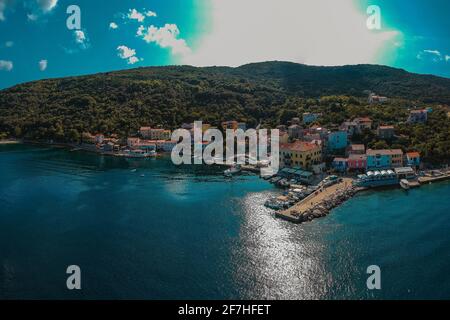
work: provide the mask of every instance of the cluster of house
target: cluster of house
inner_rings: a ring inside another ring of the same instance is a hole
[[[420,156],[416,151],[405,154],[400,149],[386,150],[365,150],[365,145],[350,144],[350,138],[355,134],[360,134],[366,130],[372,130],[373,122],[369,117],[359,117],[352,120],[345,121],[335,130],[329,130],[317,125],[309,126],[321,117],[320,113],[305,112],[302,116],[302,120],[296,117],[291,119],[287,125],[276,126],[280,133],[279,139],[280,167],[299,168],[313,171],[317,173],[323,171],[325,165],[323,160],[325,155],[342,154],[345,149],[345,157],[335,157],[331,165],[334,169],[342,172],[351,171],[361,171],[373,169],[401,167],[405,165],[418,168],[420,164]],[[139,136],[127,138],[126,143],[120,140],[114,134],[107,138],[102,134],[92,135],[88,133],[83,134],[83,142],[94,145],[99,150],[106,152],[119,152],[123,150],[159,151],[170,152],[178,142],[171,140],[171,130],[146,126],[139,129]],[[407,123],[423,123],[427,121],[430,109],[415,109],[411,111]],[[392,139],[396,133],[393,125],[380,125],[376,130],[378,137],[387,140]],[[232,120],[221,122],[221,128],[224,132],[228,129],[234,130],[241,129],[245,131],[247,127],[246,123]],[[191,131],[191,137],[194,138],[194,123],[183,123],[182,128]],[[368,97],[375,102],[384,102],[386,97],[379,97],[372,93]],[[208,124],[202,123],[202,131],[215,128]],[[204,148],[209,142],[202,142]]]
[[[398,168],[406,166],[415,168],[419,168],[420,164],[420,154],[417,152],[408,152],[405,155],[401,149],[385,149],[377,150],[369,149],[365,150],[365,146],[361,144],[353,144],[348,146],[346,153],[346,157],[335,157],[332,163],[332,167],[337,171],[342,172],[364,172],[368,170]]]
[[[83,133],[82,138],[82,144],[86,147],[92,146],[93,149],[100,150],[106,152],[119,152],[121,149],[121,141],[116,134],[112,134],[109,138],[102,134],[97,134],[93,135],[89,133]]]
[[[332,162],[332,167],[336,170],[341,172],[354,171],[364,171],[372,169],[392,168],[401,167],[405,165],[418,168],[420,164],[420,155],[416,152],[412,152],[404,154],[402,150],[398,149],[380,150],[366,150],[365,146],[360,144],[350,144],[350,138],[355,134],[360,134],[365,130],[372,130],[373,122],[369,117],[359,117],[350,121],[346,121],[340,125],[337,130],[332,131],[322,127],[315,125],[303,130],[299,118],[294,118],[290,121],[288,126],[281,125],[276,128],[280,130],[280,163],[281,167],[299,167],[305,169],[311,170],[317,173],[324,170],[325,165],[322,160],[327,156],[345,151],[345,157],[336,157]],[[391,125],[380,125],[376,130],[377,134],[380,139],[392,139],[395,134],[395,128]]]
[[[152,151],[164,151],[166,152],[171,151],[177,142],[175,141],[171,141],[171,130],[164,129],[160,128],[142,127],[139,130],[140,137],[127,137],[127,147],[133,150]]]

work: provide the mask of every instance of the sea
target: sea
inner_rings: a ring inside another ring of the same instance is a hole
[[[0,146],[0,299],[322,299],[450,299],[450,182],[436,183],[407,191],[396,189],[363,192],[332,211],[327,217],[298,225],[275,218],[273,211],[264,207],[265,200],[281,192],[258,175],[244,174],[229,179],[223,176],[223,167],[201,165],[175,166],[167,156],[154,159],[132,159],[118,158],[54,147],[18,144]],[[68,290],[68,266],[79,266],[81,290]],[[380,290],[367,287],[371,266],[378,266]]]

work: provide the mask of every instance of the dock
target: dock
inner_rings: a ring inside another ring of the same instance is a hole
[[[446,180],[450,180],[450,171],[445,171],[447,172],[443,172],[443,174],[438,176],[433,176],[429,175],[423,176],[418,178],[419,183],[422,184],[427,184],[435,182],[445,181]]]
[[[285,220],[296,223],[300,223],[306,220],[305,218],[304,214],[316,209],[323,213],[323,209],[327,209],[325,203],[338,199],[331,199],[340,195],[345,196],[344,198],[354,191],[358,191],[352,185],[353,180],[349,178],[345,178],[340,182],[328,187],[319,189],[304,199],[288,209],[276,212],[276,216]],[[307,220],[313,220],[311,219],[306,219]],[[327,214],[323,214],[322,216]]]

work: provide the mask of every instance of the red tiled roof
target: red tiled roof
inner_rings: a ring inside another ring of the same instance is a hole
[[[408,151],[407,156],[412,158],[419,157],[420,157],[420,153],[418,152],[409,152]]]
[[[316,144],[303,141],[296,141],[292,143],[282,144],[280,146],[280,150],[285,149],[285,150],[298,151],[302,152],[314,150],[315,149],[320,147],[316,145]]]
[[[366,117],[361,117],[357,118],[353,121],[364,122],[372,122],[372,120],[370,118]]]

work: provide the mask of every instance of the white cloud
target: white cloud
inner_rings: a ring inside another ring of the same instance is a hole
[[[58,0],[37,0],[37,2],[39,6],[44,12],[48,12],[55,8],[58,2]]]
[[[14,42],[12,41],[9,41],[5,42],[5,47],[8,47],[9,48],[14,46]]]
[[[13,68],[13,62],[11,61],[4,60],[0,60],[0,71],[11,71]]]
[[[114,22],[112,22],[109,24],[109,28],[112,29],[117,29],[118,27],[118,25]]]
[[[150,10],[148,11],[144,14],[148,17],[157,17],[157,16],[156,12],[150,11]]]
[[[145,31],[145,27],[143,25],[139,26],[139,27],[137,31],[137,35],[139,36],[143,36]]]
[[[40,71],[44,71],[46,70],[48,65],[48,61],[46,60],[42,60],[40,61],[39,62],[39,67]]]
[[[444,60],[447,61],[449,56],[447,55],[444,56],[439,50],[435,50],[427,49],[425,50],[423,50],[417,54],[417,59],[422,60],[430,60],[434,62],[439,62]]]
[[[165,24],[165,27],[156,27],[152,25],[146,29],[142,26],[138,27],[137,35],[141,37],[148,43],[155,43],[159,46],[163,48],[169,48],[174,55],[181,55],[181,56],[189,54],[191,50],[184,39],[179,38],[180,32],[176,24]]]
[[[138,20],[136,21],[143,22],[145,20],[145,16],[141,13],[139,12],[135,9],[129,9],[128,18],[134,20]]]
[[[446,55],[445,58],[445,59],[447,63],[450,59],[450,55]]]
[[[89,39],[87,36],[86,32],[82,30],[74,30],[74,34],[75,42],[79,45],[81,49],[86,49],[90,47],[90,44]]]
[[[366,23],[368,16],[354,0],[244,0],[211,0],[211,24],[208,28],[209,32],[192,47],[192,54],[184,57],[182,63],[197,65],[223,65],[236,66],[252,62],[275,60],[283,60],[316,65],[336,65],[366,63],[376,63],[387,46],[394,51],[403,34],[395,30],[368,30]]]
[[[135,56],[133,56],[128,59],[128,64],[134,64],[140,61],[140,59]]]
[[[440,51],[436,50],[424,50],[424,52],[440,57],[441,55]]]
[[[117,46],[118,56],[122,59],[127,60],[127,63],[130,64],[134,64],[140,61],[141,59],[137,57],[136,56],[136,50],[126,47],[128,46],[122,45],[118,47]]]

